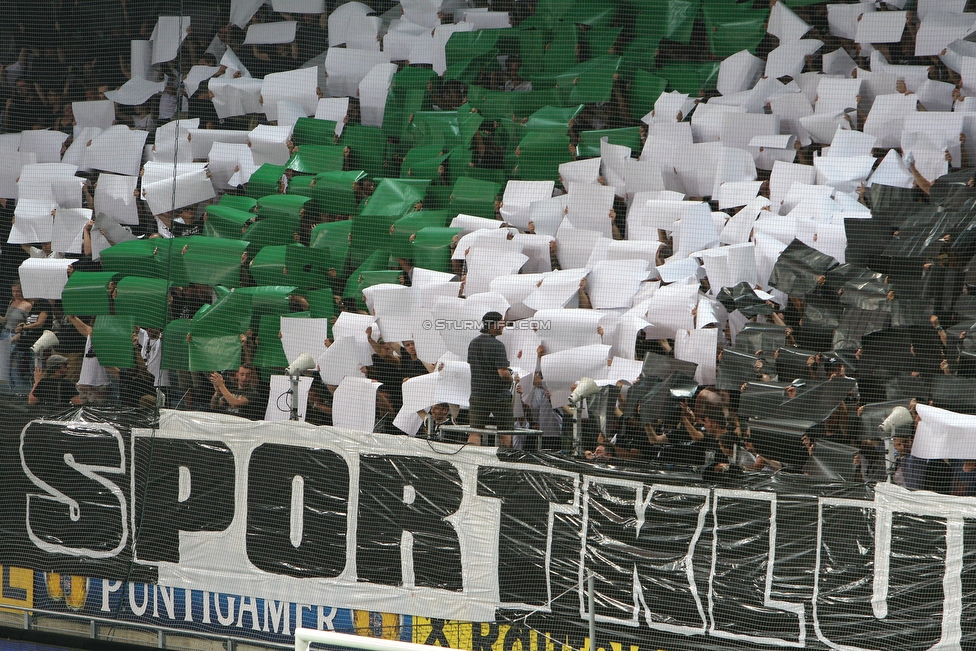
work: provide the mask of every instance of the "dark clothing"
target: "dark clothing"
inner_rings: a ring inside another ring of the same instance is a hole
[[[33,392],[34,396],[39,400],[38,406],[46,408],[67,408],[71,406],[71,399],[78,395],[75,385],[65,378],[57,378],[44,376],[38,383]]]
[[[255,387],[242,389],[228,385],[228,388],[231,394],[238,397],[247,399],[247,403],[238,407],[230,407],[220,394],[214,401],[215,411],[222,413],[234,414],[246,418],[260,418],[261,416],[254,415],[256,405],[259,401],[259,390]]]
[[[512,404],[512,396],[506,393],[495,396],[471,396],[469,416],[471,426],[477,428],[483,428],[490,423],[500,430],[511,430],[514,425],[514,418]],[[489,421],[489,416],[493,417]]]
[[[468,349],[467,360],[471,368],[472,399],[476,397],[483,398],[497,398],[504,394],[511,400],[511,382],[499,376],[498,369],[508,369],[509,363],[504,345],[493,336],[483,333],[470,342]]]
[[[388,398],[395,413],[397,413],[402,405],[402,384],[404,376],[401,363],[390,361],[375,353],[372,357],[372,365],[369,371],[369,377],[382,383],[380,389]]]
[[[418,359],[413,359],[408,355],[404,355],[401,359],[401,374],[403,378],[411,378],[426,375],[428,372],[422,361]]]

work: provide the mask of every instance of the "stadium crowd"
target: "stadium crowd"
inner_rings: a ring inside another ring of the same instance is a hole
[[[779,0],[770,3],[504,0],[423,2],[101,2],[7,2],[1,55],[0,291],[10,296],[0,336],[0,375],[7,392],[47,410],[82,404],[146,407],[211,410],[259,419],[282,409],[286,384],[272,382],[302,352],[314,353],[304,420],[317,425],[372,423],[374,431],[466,442],[441,427],[468,422],[468,397],[486,378],[465,359],[486,313],[499,312],[514,424],[540,431],[542,448],[570,450],[578,428],[589,458],[702,465],[715,472],[792,470],[976,495],[976,461],[923,462],[910,456],[913,422],[879,430],[894,408],[924,404],[976,414],[975,171],[966,171],[974,145],[976,44],[965,39],[976,27],[966,2],[825,3]]]

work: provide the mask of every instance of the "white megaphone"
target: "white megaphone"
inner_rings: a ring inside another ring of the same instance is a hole
[[[586,398],[599,392],[600,388],[593,379],[586,377],[582,377],[579,381],[570,398],[572,402],[578,402]]]
[[[883,431],[886,435],[891,435],[896,428],[912,424],[914,419],[910,411],[903,406],[896,406],[879,426],[879,429]]]
[[[53,331],[49,330],[44,330],[42,335],[38,339],[31,347],[32,352],[36,353],[40,353],[59,344],[59,340]]]
[[[295,376],[299,375],[305,371],[312,369],[316,367],[316,360],[308,353],[301,353],[286,369],[286,374],[290,376]]]

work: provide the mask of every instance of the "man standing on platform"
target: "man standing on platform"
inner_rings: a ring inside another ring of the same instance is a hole
[[[494,310],[483,315],[481,334],[469,343],[467,358],[471,371],[470,424],[473,428],[483,429],[490,421],[499,431],[512,430],[514,421],[512,403],[512,391],[513,379],[504,345],[495,338],[503,332],[505,325],[502,315]],[[511,447],[511,435],[498,435],[498,443],[500,447]],[[471,433],[468,440],[470,444],[481,445],[481,433]]]

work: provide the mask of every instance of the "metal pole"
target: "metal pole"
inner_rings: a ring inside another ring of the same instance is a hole
[[[589,621],[589,629],[590,651],[596,651],[597,647],[596,640],[595,613],[594,576],[591,572],[587,578]]]
[[[583,450],[581,429],[580,416],[581,405],[582,401],[578,399],[578,401],[573,402],[573,453],[574,457],[583,457]]]
[[[299,375],[290,375],[291,390],[290,388],[290,421],[299,421],[298,407],[299,385]]]

